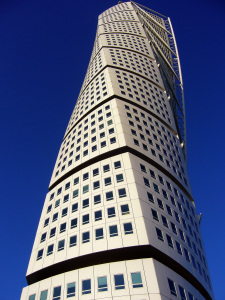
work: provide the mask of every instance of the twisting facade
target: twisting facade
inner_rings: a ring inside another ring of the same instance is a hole
[[[187,300],[214,299],[199,225],[200,219],[197,215],[187,172],[186,157],[185,111],[181,70],[176,43],[170,19],[133,2],[119,4],[107,10],[99,16],[96,38],[86,76],[61,145],[52,176],[37,231],[26,276],[28,284],[22,291],[21,300],[56,300],[69,298],[76,299],[130,299],[134,300],[173,299],[177,298]]]

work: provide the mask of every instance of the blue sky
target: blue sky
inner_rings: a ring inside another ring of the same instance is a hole
[[[25,275],[39,219],[53,168],[60,145],[84,78],[94,43],[98,14],[119,2],[110,0],[83,1],[67,0],[0,0],[0,91],[1,107],[0,111],[1,155],[0,183],[1,187],[1,206],[0,231],[1,300],[19,299],[22,289],[26,284]],[[225,85],[224,72],[225,68],[224,55],[225,44],[224,33],[225,3],[221,0],[173,0],[167,1],[163,0],[151,1],[141,0],[142,4],[171,18],[178,46],[182,69],[186,104],[188,156],[188,169],[198,213],[203,213],[201,227],[216,300],[225,299],[224,282],[224,235],[225,221],[224,214],[225,206],[224,201],[225,187],[223,173],[225,168],[224,151],[225,106],[223,89]]]

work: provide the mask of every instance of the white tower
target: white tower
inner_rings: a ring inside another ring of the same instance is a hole
[[[142,300],[177,299],[187,300],[214,299],[199,224],[201,219],[197,216],[187,172],[186,157],[185,111],[181,70],[176,42],[170,19],[147,8],[133,2],[119,4],[107,10],[99,16],[96,38],[90,61],[84,81],[59,151],[42,212],[34,243],[26,276],[28,284],[22,291],[21,300],[62,300],[67,298],[76,299],[109,299]]]

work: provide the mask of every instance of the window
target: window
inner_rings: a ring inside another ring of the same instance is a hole
[[[125,235],[129,234],[133,234],[133,232],[132,223],[125,223],[124,225],[123,223],[124,229],[124,231]]]
[[[102,220],[102,211],[100,210],[98,211],[97,211],[93,214],[95,214],[95,221]]]
[[[147,187],[150,187],[150,183],[148,179],[144,177],[143,178],[144,182]]]
[[[52,205],[50,205],[49,207],[48,205],[47,213],[49,213],[51,211],[52,207]]]
[[[79,177],[78,177],[74,179],[74,185],[75,185],[79,183]]]
[[[157,185],[153,183],[153,185],[155,192],[159,193],[159,189],[158,185]]]
[[[172,240],[171,236],[167,235],[166,234],[168,244],[172,249],[173,247],[174,249]]]
[[[68,211],[68,208],[64,208],[62,211],[62,217],[66,216]]]
[[[124,181],[123,174],[120,174],[116,175],[116,177],[117,183],[122,182]]]
[[[152,194],[148,192],[147,191],[148,200],[153,203],[154,203],[154,199]]]
[[[69,199],[69,194],[68,194],[64,196],[64,200],[63,201],[64,203],[68,201]]]
[[[111,225],[113,226],[109,226],[109,229],[110,237],[118,236],[118,234],[117,225]]]
[[[78,203],[76,203],[72,205],[72,213],[77,211],[78,209]]]
[[[131,213],[129,212],[129,208],[128,204],[124,204],[126,205],[121,205],[121,211],[122,215],[125,215]]]
[[[46,234],[47,236],[46,232],[42,234],[40,243],[44,242],[46,238]]]
[[[113,206],[112,208],[108,208],[107,210],[108,216],[108,218],[115,217],[116,216],[115,212],[115,208]]]
[[[177,295],[175,287],[175,283],[170,279],[168,279],[168,283],[169,285],[170,291],[172,295],[177,297]]]
[[[65,190],[69,189],[70,187],[70,182],[65,185]]]
[[[123,189],[119,189],[118,191],[119,195],[119,198],[126,197],[126,190],[124,187]]]
[[[110,192],[106,192],[106,201],[114,200],[113,199],[113,193],[111,190]]]
[[[164,210],[163,202],[159,199],[157,197],[157,200],[159,208],[160,208]]]
[[[83,280],[82,283],[82,295],[89,294],[91,293],[91,280],[89,279],[85,280]]]
[[[64,249],[65,244],[65,240],[62,240],[58,242],[58,251],[60,251]]]
[[[35,300],[35,298],[36,294],[31,295],[29,296],[29,300]]]
[[[62,190],[62,188],[59,188],[57,191],[57,195],[61,194]]]
[[[132,282],[133,288],[138,288],[143,287],[142,279],[141,276],[140,272],[135,272],[137,273],[131,273]]]
[[[93,170],[93,176],[95,176],[99,175],[99,169],[97,168]]]
[[[166,217],[162,216],[161,215],[162,219],[163,225],[168,228],[168,223]]]
[[[79,192],[78,188],[77,190],[73,191],[73,198],[78,197]]]
[[[104,179],[105,185],[105,186],[110,185],[111,185],[112,181],[111,183],[111,177],[106,178]]]
[[[105,276],[103,277],[98,277],[98,292],[101,292],[108,291],[107,284],[107,277]]]
[[[177,235],[177,232],[175,224],[171,222],[171,227],[173,232]]]
[[[53,252],[54,245],[52,244],[53,245],[49,245],[47,249],[47,256],[51,255]]]
[[[84,232],[82,235],[82,243],[85,243],[90,242],[90,233],[88,232]]]
[[[110,171],[110,168],[109,164],[104,166],[103,167],[103,171],[106,172]]]
[[[59,206],[60,204],[60,200],[57,200],[55,203],[55,208]]]
[[[71,229],[78,227],[77,226],[77,218],[73,219],[71,221]]]
[[[156,231],[158,239],[164,242],[162,231],[160,229],[156,228]]]
[[[83,194],[87,193],[88,191],[89,193],[89,185],[85,185],[87,186],[83,186]]]
[[[94,198],[94,204],[102,203],[101,202],[101,195],[95,195]]]
[[[181,246],[176,240],[176,247],[179,254],[182,255]]]
[[[100,183],[101,182],[97,181],[93,183],[93,187],[94,189],[98,189],[100,187]]]
[[[186,260],[189,262],[190,262],[189,254],[186,248],[184,248],[184,252]]]
[[[69,298],[75,296],[75,291],[76,283],[74,282],[72,283],[67,284],[67,298]]]
[[[50,232],[50,238],[54,236],[55,236],[56,231],[56,227],[54,228],[52,228]]]
[[[185,293],[184,287],[183,289],[181,286],[177,286],[179,287],[180,297],[181,295],[181,300],[187,300]]]
[[[44,227],[48,226],[49,222],[49,218],[47,219],[46,219],[44,223]]]
[[[42,259],[43,253],[43,249],[41,249],[40,251],[39,249],[37,256],[37,260],[38,260]]]
[[[95,230],[95,232],[96,240],[103,239],[103,228],[99,228]]]
[[[83,226],[84,225],[89,223],[89,214],[85,214],[87,215],[83,215],[82,222]]]
[[[121,289],[125,289],[124,277],[123,274],[118,274],[120,275],[114,275],[115,289],[117,290]]]
[[[171,206],[166,205],[167,210],[168,214],[172,216],[172,211],[170,207]]]
[[[71,247],[76,246],[77,242],[77,236],[75,235],[70,237],[70,242],[69,247]]]
[[[188,294],[189,300],[194,300],[194,299],[193,295],[188,292]]]
[[[121,168],[121,162],[119,161],[115,162],[114,163],[114,168],[116,169]]]
[[[142,171],[146,173],[147,173],[146,167],[144,165],[140,164],[141,170]]]
[[[67,231],[66,230],[66,223],[64,223],[60,225],[60,233]]]
[[[154,220],[159,221],[158,215],[156,211],[152,209],[151,208],[153,219],[156,219]]]
[[[43,290],[45,291],[42,291],[40,296],[40,300],[47,300],[48,290]]]
[[[89,177],[89,173],[88,172],[84,174],[83,175],[83,181],[87,180]]]
[[[102,142],[101,143],[101,148],[105,147],[106,145],[106,141]]]

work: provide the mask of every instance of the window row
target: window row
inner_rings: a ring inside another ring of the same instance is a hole
[[[113,276],[113,281],[112,286],[114,286],[114,289],[117,290],[126,289],[125,284],[124,275],[122,274],[116,274],[114,275]],[[133,272],[135,273],[130,273],[130,277],[133,289],[134,288],[142,288],[143,286],[142,277],[140,272]],[[107,276],[102,276],[96,278],[98,292],[103,292],[108,291],[109,287],[108,286],[108,281]],[[91,294],[92,290],[92,286],[91,279],[86,279],[81,281],[81,291],[82,295]],[[74,297],[76,295],[77,289],[76,282],[71,282],[67,284],[66,293],[66,298]],[[52,300],[56,300],[65,299],[62,294],[62,286],[58,286],[53,288],[52,296]],[[48,290],[45,290],[41,292],[39,300],[47,300],[48,294]],[[38,300],[35,294],[29,296],[29,300]]]
[[[124,235],[133,234],[133,230],[132,223],[128,222],[130,223],[124,223],[123,225],[124,231]],[[110,225],[109,228],[109,237],[115,237],[119,235],[117,225]],[[95,240],[105,239],[104,238],[104,232],[103,228],[97,228],[99,229],[95,229]],[[90,231],[88,231],[82,233],[82,244],[84,244],[90,242]],[[75,235],[70,237],[69,242],[69,247],[72,247],[77,245],[77,235]],[[65,239],[61,239],[63,240],[58,241],[58,246],[57,251],[61,251],[64,250],[65,246]],[[54,244],[52,244],[47,247],[47,251],[46,256],[52,255],[53,253],[54,248]],[[44,253],[44,249],[40,249],[42,250],[39,250],[37,256],[37,260],[43,259],[42,258]]]

